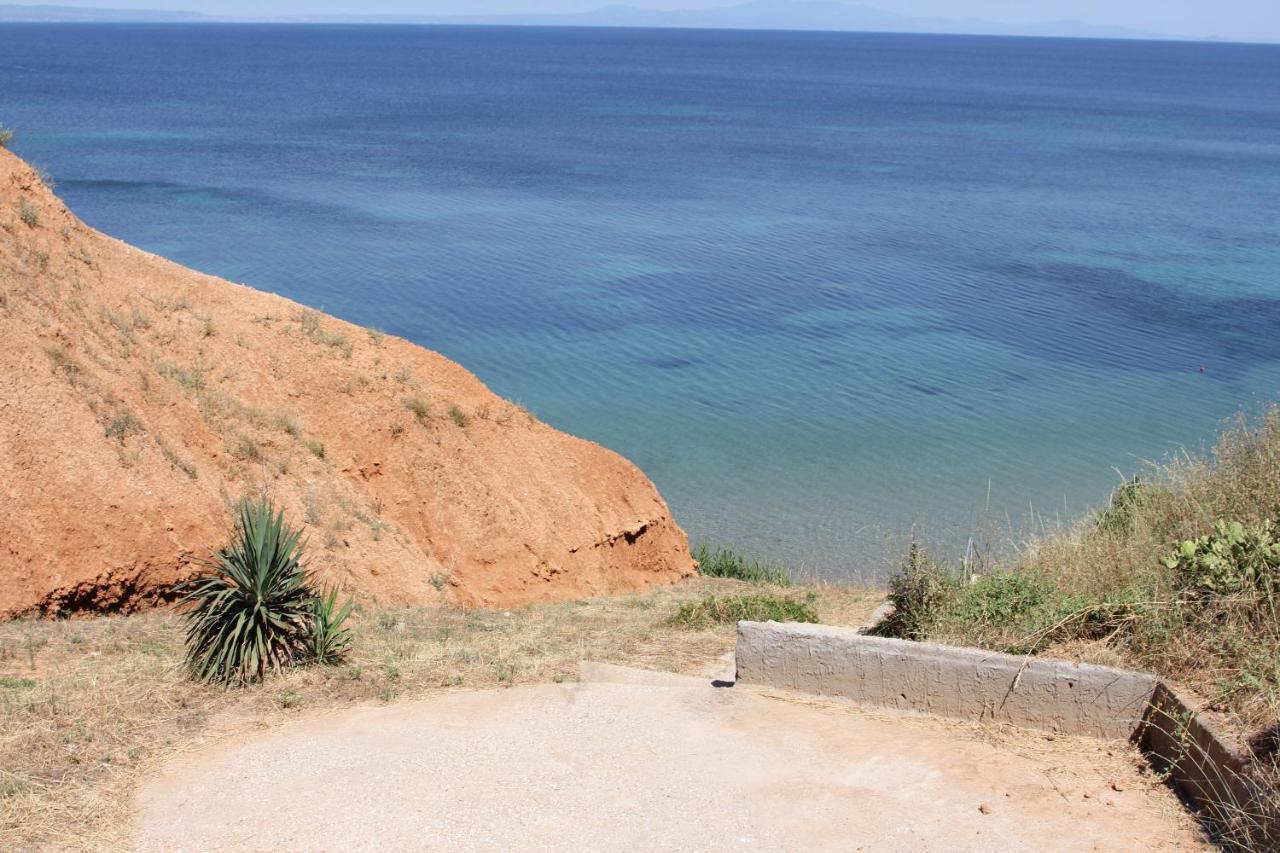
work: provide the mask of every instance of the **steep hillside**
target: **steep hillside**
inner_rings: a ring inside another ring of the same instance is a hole
[[[387,603],[452,599],[470,605],[508,605],[640,588],[681,578],[693,570],[685,537],[651,483],[630,463],[604,448],[556,431],[491,393],[470,373],[436,353],[326,316],[279,297],[200,274],[100,234],[73,217],[20,158],[0,149],[0,505],[0,615],[134,609],[164,599],[168,589],[225,538],[235,500],[267,489],[308,532],[315,571],[364,597]]]

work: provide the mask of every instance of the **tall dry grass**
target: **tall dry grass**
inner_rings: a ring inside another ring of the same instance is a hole
[[[1248,743],[1254,759],[1251,776],[1266,780],[1262,800],[1239,806],[1280,816],[1280,591],[1280,560],[1266,547],[1231,554],[1226,563],[1257,570],[1247,583],[1217,586],[1203,581],[1202,563],[1168,565],[1182,542],[1213,534],[1217,522],[1239,522],[1264,544],[1280,517],[1280,407],[1272,407],[1255,418],[1238,417],[1225,425],[1212,451],[1202,454],[1185,453],[1148,469],[1114,493],[1108,506],[1068,527],[1048,531],[1024,546],[1016,557],[975,578],[915,556],[890,584],[917,637],[1022,654],[1045,654],[1154,671],[1198,697],[1205,708]],[[1243,824],[1256,828],[1259,819],[1251,815]]]

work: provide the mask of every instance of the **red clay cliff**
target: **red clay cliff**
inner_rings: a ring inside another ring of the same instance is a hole
[[[611,451],[553,429],[495,395],[466,370],[436,353],[304,308],[286,299],[193,271],[94,231],[70,213],[21,159],[0,149],[0,592],[0,616],[130,610],[157,603],[227,537],[231,508],[239,498],[267,492],[307,531],[313,570],[362,598],[386,604],[451,600],[467,605],[502,606],[632,590],[674,581],[693,572],[686,539],[651,482],[633,465]]]

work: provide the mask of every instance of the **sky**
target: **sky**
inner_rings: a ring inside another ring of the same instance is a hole
[[[902,14],[954,18],[976,18],[1013,23],[1071,20],[1186,36],[1280,40],[1280,0],[865,0],[867,5]],[[360,14],[412,14],[435,15],[584,11],[615,2],[650,8],[704,8],[734,4],[742,0],[33,0],[53,4],[88,7],[185,10],[227,15]]]

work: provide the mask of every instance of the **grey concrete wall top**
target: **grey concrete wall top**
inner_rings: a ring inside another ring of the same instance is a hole
[[[870,704],[971,720],[989,719],[1026,727],[1065,733],[1136,741],[1221,834],[1244,849],[1280,850],[1280,798],[1253,770],[1251,755],[1230,742],[1196,711],[1194,703],[1151,674],[1041,658],[1013,656],[989,651],[867,636],[855,630],[818,625],[739,622],[736,659],[738,681],[844,698]]]
[[[854,630],[819,625],[739,622],[736,659],[738,681],[753,683],[962,719],[991,720],[1050,731],[1118,739],[1130,739],[1142,723],[1159,680],[1152,675],[1118,669],[862,635]]]

